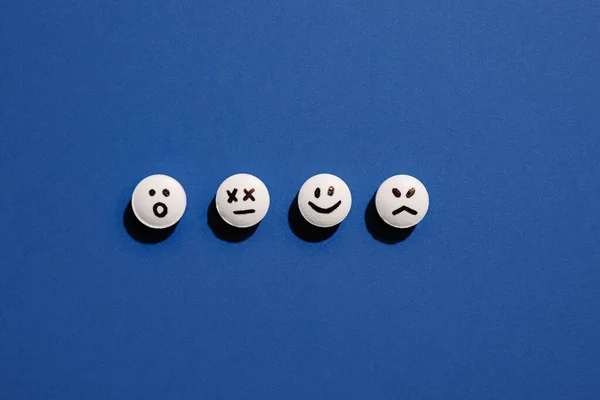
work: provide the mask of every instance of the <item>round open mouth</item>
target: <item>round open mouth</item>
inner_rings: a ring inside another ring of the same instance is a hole
[[[161,202],[157,202],[159,203],[154,204],[153,209],[154,215],[159,218],[163,218],[168,214],[168,210],[167,206],[163,203]]]
[[[334,211],[341,205],[342,201],[340,200],[332,206],[328,208],[324,208],[320,207],[309,201],[308,203],[311,208],[315,211],[319,213],[326,214],[332,213]]]
[[[406,206],[403,206],[393,211],[392,214],[394,216],[404,211],[405,211],[412,215],[417,215],[418,213],[417,211],[410,208]]]

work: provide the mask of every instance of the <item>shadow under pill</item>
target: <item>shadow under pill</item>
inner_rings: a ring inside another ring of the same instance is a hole
[[[250,238],[255,232],[260,224],[260,222],[252,227],[244,228],[238,228],[231,225],[224,221],[219,214],[216,207],[216,199],[213,198],[207,210],[207,222],[209,227],[217,238],[232,243],[240,243]]]
[[[340,224],[327,228],[320,228],[309,223],[301,214],[298,204],[298,194],[297,194],[290,205],[288,213],[288,223],[293,233],[302,240],[313,243],[321,242],[330,238],[339,228]]]
[[[156,244],[165,240],[173,234],[178,224],[176,224],[168,228],[162,229],[155,229],[148,227],[139,221],[135,215],[132,208],[131,202],[130,200],[124,211],[123,218],[123,225],[130,236],[135,240],[141,243],[148,244]]]
[[[372,197],[365,211],[365,223],[367,229],[374,239],[386,244],[397,244],[407,239],[413,232],[416,226],[408,228],[395,228],[387,224],[386,222],[382,220],[377,211],[375,203],[376,192]]]

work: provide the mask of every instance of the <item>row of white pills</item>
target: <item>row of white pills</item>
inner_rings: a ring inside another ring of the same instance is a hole
[[[151,228],[160,229],[171,227],[181,219],[187,206],[187,199],[185,191],[180,183],[173,178],[165,175],[152,175],[142,180],[134,190],[131,203],[135,216],[145,225]],[[219,187],[216,194],[216,207],[219,214],[224,221],[237,228],[247,228],[257,224],[266,216],[270,203],[270,196],[266,185],[258,178],[249,174],[236,174],[226,179]],[[301,214],[310,224],[322,228],[332,227],[341,223],[351,210],[352,200],[350,189],[342,179],[332,174],[318,174],[308,179],[302,186],[298,195],[298,204]],[[375,203],[378,214],[389,225],[396,228],[408,228],[416,225],[423,219],[429,207],[429,197],[425,186],[417,179],[408,175],[395,175],[384,181],[380,186],[376,194]]]

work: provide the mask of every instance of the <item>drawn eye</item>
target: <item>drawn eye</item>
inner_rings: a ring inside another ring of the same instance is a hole
[[[237,202],[238,200],[236,196],[238,189],[236,188],[235,187],[232,191],[226,190],[228,197],[228,203],[230,204],[234,202]]]
[[[321,193],[320,187],[319,189],[318,186],[315,190],[314,194],[315,198],[319,198]]]
[[[165,197],[169,197],[170,195],[170,193],[168,189],[163,189],[162,193]]]
[[[395,197],[400,198],[401,196],[401,192],[396,188],[394,188],[393,187],[392,192]]]
[[[243,189],[245,196],[243,197],[243,201],[247,201],[249,199],[253,201],[255,201],[253,194],[255,191],[255,189],[253,188],[249,189],[251,190]]]
[[[330,196],[332,196],[334,194],[334,190],[335,190],[333,186],[330,186],[328,189],[327,195],[328,194]]]
[[[412,197],[415,193],[415,188],[410,188],[406,195],[407,199],[408,198]]]
[[[154,189],[152,189],[149,191],[149,195],[151,196],[154,196],[156,193]]]

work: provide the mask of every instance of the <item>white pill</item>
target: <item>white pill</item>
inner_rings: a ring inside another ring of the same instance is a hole
[[[382,183],[376,194],[375,202],[377,211],[380,216],[386,223],[395,228],[407,228],[417,225],[425,216],[429,207],[429,195],[424,185],[417,179],[408,175],[397,175],[389,178]]]
[[[243,173],[231,176],[224,181],[217,190],[216,199],[216,207],[219,214],[223,220],[234,227],[245,228],[253,226],[259,223],[264,218],[268,211],[270,204],[270,196],[267,188],[263,182],[255,176]]]
[[[346,217],[350,210],[352,202],[352,196],[349,188],[343,180],[336,176],[331,174],[318,174],[308,179],[302,186],[298,195],[298,204],[300,212],[305,219],[311,224],[318,227],[325,228],[332,227],[341,223]]]
[[[179,182],[170,176],[157,174],[149,176],[142,180],[136,187],[132,196],[131,203],[133,211],[138,220],[145,225],[151,228],[158,229],[162,229],[170,227],[177,223],[182,217],[186,209],[187,200],[185,191]]]

